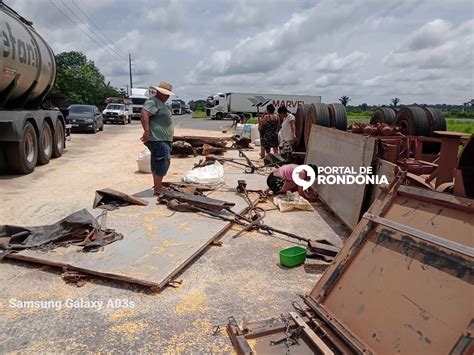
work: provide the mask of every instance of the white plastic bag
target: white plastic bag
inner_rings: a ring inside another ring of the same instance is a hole
[[[146,149],[139,153],[138,155],[137,164],[138,166],[138,170],[143,173],[152,173],[151,168],[151,153],[147,147]]]
[[[256,140],[259,140],[260,138],[260,133],[258,129],[258,125],[256,124],[252,124],[251,127],[251,137],[250,135],[251,140],[255,145]]]
[[[293,192],[287,191],[286,195],[279,195],[275,196],[273,200],[274,204],[278,206],[279,210],[282,212],[293,211],[291,210],[297,209],[307,211],[314,211],[313,206],[304,198],[299,195],[298,192]]]
[[[217,161],[215,161],[214,164],[194,169],[190,170],[183,176],[182,181],[188,183],[208,184],[213,183],[219,183],[224,182],[224,170],[222,165]]]

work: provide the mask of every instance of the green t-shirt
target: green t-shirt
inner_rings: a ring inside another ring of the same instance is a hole
[[[171,118],[171,113],[168,109],[166,105],[161,100],[154,96],[146,100],[142,109],[152,114],[150,117],[149,126],[149,141],[167,141],[172,142],[173,138],[174,130]]]

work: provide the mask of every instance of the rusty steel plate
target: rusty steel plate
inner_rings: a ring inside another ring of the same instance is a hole
[[[327,269],[306,300],[308,305],[357,352],[380,354],[462,354],[472,343],[471,326],[474,316],[472,299],[473,291],[474,223],[474,200],[407,186],[403,186],[379,197],[353,232],[331,266]]]
[[[351,167],[358,171],[359,167],[367,167],[371,165],[374,158],[375,148],[375,139],[373,138],[341,131],[324,127],[317,125],[312,125],[311,132],[305,160],[305,164],[315,164],[321,167]],[[351,185],[333,184],[335,185],[318,185],[315,183],[313,187],[323,201],[351,230],[356,226],[360,219],[361,211],[368,186],[355,184]]]
[[[157,200],[151,189],[136,195],[149,202],[147,206],[131,206],[108,212],[107,217],[107,227],[124,234],[124,239],[106,246],[102,251],[91,253],[80,253],[77,247],[59,248],[51,252],[44,252],[36,250],[25,250],[8,256],[9,258],[18,259],[76,270],[99,276],[162,289],[185,267],[211,243],[227,230],[229,223],[213,218],[206,217],[196,213],[174,213],[164,205],[156,205]],[[265,177],[260,174],[225,174],[226,184],[231,188],[237,186],[237,179],[246,180],[248,189],[266,189]],[[248,206],[242,197],[231,191],[213,191],[207,196],[235,203],[234,211],[240,212]],[[258,194],[250,194],[253,200],[258,200]]]

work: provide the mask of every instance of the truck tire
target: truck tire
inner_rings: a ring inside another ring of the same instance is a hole
[[[305,146],[304,134],[305,126],[305,121],[310,104],[298,104],[297,110],[295,116],[296,133],[297,147],[300,149],[304,150]]]
[[[446,124],[446,120],[444,115],[439,109],[433,108],[424,108],[425,111],[427,115],[430,124],[431,134],[435,131],[446,131],[447,126]]]
[[[64,128],[61,122],[58,120],[56,124],[56,126],[53,137],[53,144],[52,157],[55,158],[62,156],[64,150],[65,144],[65,135]]]
[[[216,113],[216,119],[218,120],[222,120],[223,118],[223,114],[221,112],[217,112],[219,113]]]
[[[53,136],[51,128],[48,122],[44,121],[42,128],[39,135],[38,144],[38,155],[37,164],[44,165],[48,164],[52,156],[53,146]]]
[[[439,109],[431,108],[424,108],[429,122],[430,130],[430,136],[437,136],[432,132],[437,131],[446,131],[446,121],[443,113]],[[441,149],[441,143],[435,142],[423,142],[422,151],[425,154],[438,154]]]
[[[390,125],[392,125],[395,119],[395,117],[397,113],[394,109],[385,107],[381,108],[379,108],[374,111],[370,119],[370,124],[383,123]]]
[[[32,124],[27,121],[24,126],[21,137],[21,141],[17,143],[11,143],[7,145],[7,160],[10,168],[14,171],[21,174],[28,174],[34,171],[38,157],[38,138],[35,130]]]
[[[327,127],[330,127],[330,120],[329,111],[327,105],[323,103],[310,104],[305,121],[305,127],[304,136],[305,146],[308,147],[310,134],[313,123],[314,124]]]
[[[339,103],[333,103],[328,105],[328,107],[330,118],[331,127],[333,127],[339,130],[346,131],[347,129],[347,114],[345,106]]]
[[[395,120],[395,125],[400,126],[402,134],[413,136],[424,136],[428,137],[431,135],[428,118],[426,112],[422,108],[418,107],[405,107],[400,110],[397,114]]]

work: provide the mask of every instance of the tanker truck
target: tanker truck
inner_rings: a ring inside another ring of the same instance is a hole
[[[25,19],[0,0],[0,29],[2,36],[0,43],[0,105],[0,161],[5,161],[10,169],[16,173],[25,174],[31,173],[37,164],[47,164],[51,158],[61,157],[65,146],[65,119],[58,109],[45,107],[43,101],[53,87],[56,74],[56,65],[53,51],[45,41],[33,28],[31,22]]]

